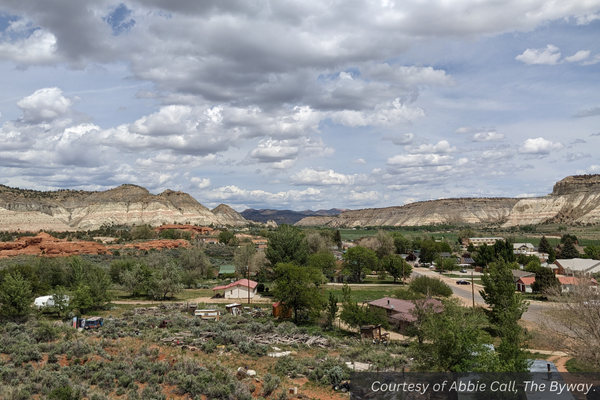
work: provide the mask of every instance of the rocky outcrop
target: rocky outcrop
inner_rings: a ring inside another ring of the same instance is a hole
[[[37,231],[41,229],[58,231],[73,230],[94,230],[104,225],[136,225],[147,224],[154,226],[170,223],[206,225],[229,225],[242,226],[247,224],[246,220],[228,206],[221,207],[222,212],[216,215],[188,194],[183,192],[167,190],[157,195],[153,195],[145,188],[134,185],[122,185],[116,188],[101,192],[93,192],[64,190],[52,192],[43,192],[18,189],[0,186],[0,230],[22,230]]]
[[[335,217],[310,217],[302,219],[295,225],[306,226],[352,227],[359,226],[411,226],[441,224],[500,224],[505,227],[551,223],[582,224],[600,224],[600,175],[569,176],[555,184],[552,193],[544,197],[518,199],[504,198],[481,198],[447,199],[414,203],[399,207],[346,211]]]
[[[49,257],[54,257],[87,254],[104,254],[125,248],[134,248],[138,250],[165,249],[172,249],[191,246],[188,240],[154,240],[138,243],[132,243],[125,245],[116,245],[106,246],[98,242],[77,240],[71,241],[58,239],[44,232],[40,232],[37,236],[31,237],[22,237],[18,238],[13,242],[0,242],[0,258],[21,255],[43,255]]]
[[[214,215],[218,217],[221,222],[220,225],[244,225],[249,222],[239,213],[235,210],[229,206],[224,204],[221,204],[215,208],[211,211]]]

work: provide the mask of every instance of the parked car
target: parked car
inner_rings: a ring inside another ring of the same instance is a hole
[[[101,317],[94,317],[86,319],[81,319],[80,322],[80,327],[85,329],[86,330],[93,329],[97,329],[103,326],[103,318]]]
[[[467,273],[467,270],[463,268],[463,269],[460,270],[461,273]]]
[[[465,280],[457,280],[456,284],[457,283],[459,285],[470,285],[470,282],[469,282]]]

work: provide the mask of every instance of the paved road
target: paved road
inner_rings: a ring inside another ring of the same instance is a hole
[[[430,276],[434,276],[443,280],[452,288],[454,295],[462,299],[465,304],[472,305],[472,287],[469,285],[462,286],[455,283],[456,279],[447,277],[441,277],[439,273],[423,268],[415,268],[412,276],[418,276],[423,275]],[[546,318],[544,312],[551,309],[552,305],[550,304],[538,302],[531,302],[527,312],[523,314],[522,319],[531,322],[538,324]],[[482,290],[482,286],[475,284],[475,303],[478,305],[485,306],[483,299],[479,293],[479,290]]]

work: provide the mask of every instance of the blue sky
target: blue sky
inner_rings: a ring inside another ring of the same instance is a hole
[[[104,190],[127,182],[144,186],[155,194],[167,189],[187,191],[209,208],[224,202],[239,210],[247,208],[314,209],[384,207],[447,197],[520,197],[548,195],[556,181],[573,174],[599,173],[600,115],[600,1],[577,0],[550,2],[538,0],[483,2],[477,0],[337,1],[170,1],[26,2],[0,0],[0,183],[24,188]]]

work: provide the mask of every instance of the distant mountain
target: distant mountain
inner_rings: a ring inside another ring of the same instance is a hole
[[[74,191],[70,190],[48,191],[39,191],[15,188],[0,185],[0,230],[11,230],[36,231],[41,229],[59,231],[96,229],[104,225],[133,225],[148,224],[154,226],[170,223],[186,223],[202,225],[246,226],[248,222],[229,206],[222,204],[211,211],[185,192],[167,190],[155,196],[143,187],[126,184],[106,191]]]
[[[445,224],[486,224],[507,227],[515,226],[559,223],[577,226],[600,224],[600,175],[581,175],[568,177],[555,184],[552,193],[546,196],[530,198],[454,198],[417,202],[402,206],[346,211],[332,217],[320,216],[307,217],[297,223],[296,226],[326,226],[332,228],[366,226],[411,226]]]
[[[262,209],[258,210],[252,209],[248,209],[242,212],[241,215],[244,219],[263,223],[267,223],[270,219],[274,221],[279,225],[284,224],[292,225],[306,217],[321,216],[326,217],[337,216],[342,212],[348,210],[335,208],[328,210],[322,210],[314,211],[310,210],[298,211],[284,210]]]

